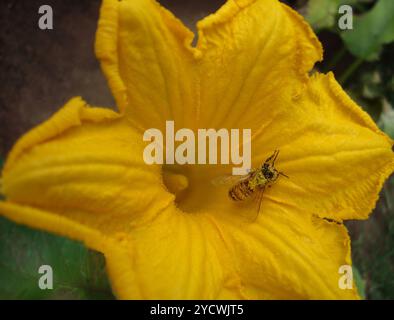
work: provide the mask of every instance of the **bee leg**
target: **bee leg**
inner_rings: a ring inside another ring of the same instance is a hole
[[[282,172],[279,172],[279,175],[281,175],[289,179],[289,176],[288,176]]]
[[[274,158],[272,162],[272,165],[275,165],[275,162],[279,154],[279,150],[275,150],[274,154]]]

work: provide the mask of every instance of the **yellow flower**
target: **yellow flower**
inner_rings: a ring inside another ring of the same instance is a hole
[[[21,138],[10,153],[3,172],[3,192],[8,199],[0,204],[0,213],[17,222],[82,241],[89,247],[104,253],[113,289],[119,298],[193,298],[216,299],[238,298],[259,299],[286,298],[358,298],[357,289],[339,289],[339,266],[351,264],[348,233],[342,221],[346,219],[366,219],[374,206],[382,184],[394,168],[392,141],[380,131],[371,119],[345,94],[332,75],[307,74],[322,56],[322,47],[311,29],[297,13],[276,0],[229,0],[219,11],[198,22],[198,42],[195,48],[191,45],[193,34],[167,10],[152,0],[104,0],[98,25],[96,51],[120,111],[91,107],[79,98],[74,98],[50,119]],[[257,167],[277,148],[281,153],[276,166],[291,177],[279,179],[264,195],[263,210],[254,223],[242,220],[243,207],[236,206],[227,198],[227,189],[214,187],[209,183],[213,177],[229,172],[229,166],[195,165],[149,166],[144,163],[142,133],[147,127],[164,129],[165,121],[172,119],[179,128],[252,128],[252,164]]]

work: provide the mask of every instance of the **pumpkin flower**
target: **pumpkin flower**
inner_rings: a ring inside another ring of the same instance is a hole
[[[322,47],[316,36],[300,15],[278,0],[229,0],[215,13],[198,22],[198,42],[192,46],[194,34],[171,13],[153,0],[104,0],[101,8],[95,50],[120,111],[90,106],[79,97],[72,99],[51,118],[22,137],[10,152],[2,174],[2,192],[7,198],[0,203],[0,213],[14,221],[84,242],[87,246],[104,254],[113,291],[121,299],[358,299],[356,285],[340,288],[341,266],[351,265],[350,240],[343,221],[349,219],[366,219],[374,207],[383,182],[394,170],[393,142],[381,132],[370,117],[346,95],[332,74],[310,73],[315,63],[322,59]],[[215,177],[231,172],[230,165],[147,165],[143,160],[143,132],[150,127],[164,130],[166,120],[173,120],[178,128],[227,128],[252,129],[252,167],[258,167],[277,149],[281,151],[275,166],[290,178],[280,178],[264,193],[261,212],[255,221],[247,221],[242,215],[251,208],[235,205],[227,196],[228,188],[214,186],[210,181]]]

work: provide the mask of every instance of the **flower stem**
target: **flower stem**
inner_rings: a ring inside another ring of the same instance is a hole
[[[339,83],[340,81],[341,85],[344,85],[346,82],[351,76],[358,68],[364,61],[362,58],[357,58],[344,72],[339,79]]]
[[[326,73],[327,72],[333,69],[339,60],[344,56],[346,52],[346,48],[344,47],[342,47],[330,60],[325,68]]]

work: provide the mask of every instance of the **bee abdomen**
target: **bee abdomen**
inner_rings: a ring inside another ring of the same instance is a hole
[[[229,196],[232,200],[237,201],[241,201],[247,198],[252,194],[254,190],[249,186],[249,184],[248,180],[244,180],[246,181],[242,181],[234,186],[229,190]]]

